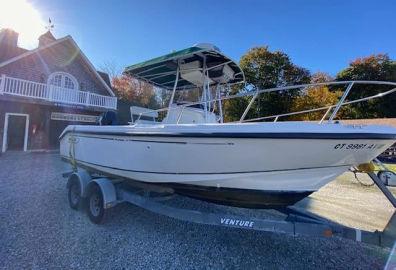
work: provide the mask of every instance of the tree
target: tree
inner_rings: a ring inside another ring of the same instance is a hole
[[[158,106],[155,98],[155,94],[153,86],[147,83],[137,80],[130,76],[126,75],[121,75],[121,76],[113,78],[112,84],[116,95],[122,100],[127,101],[134,105],[146,107],[154,106],[154,107]]]
[[[251,97],[239,97],[241,98],[236,98],[223,101],[224,107],[224,120],[225,122],[229,122],[238,121],[241,117],[243,113],[248,105],[250,101]],[[235,95],[244,91],[240,86],[235,86],[231,88],[231,90],[227,94],[231,95]],[[257,114],[251,109],[248,114],[245,118],[246,119],[256,117]]]
[[[336,79],[339,80],[366,80],[389,81],[396,82],[396,61],[392,61],[387,54],[377,54],[362,58],[359,58],[351,62],[349,66],[337,74]],[[392,117],[396,117],[396,95],[392,94],[384,98],[380,98],[358,103],[351,105],[355,113],[358,118]],[[348,96],[348,100],[353,100],[374,95],[390,89],[390,87],[374,85],[356,85],[352,90]]]
[[[327,73],[319,71],[313,74],[312,75],[310,81],[312,83],[319,83],[330,82],[334,81],[334,78],[330,75]]]
[[[280,51],[270,52],[267,46],[263,47],[256,47],[251,49],[244,55],[242,57],[240,61],[240,65],[243,70],[244,71],[247,83],[254,88],[262,89],[276,87],[287,86],[285,85],[306,83],[310,81],[310,75],[309,71],[292,63],[288,55]]]
[[[144,82],[137,80],[131,76],[125,75],[121,75],[121,76],[113,78],[112,83],[114,91],[116,95],[119,99],[118,106],[118,114],[120,123],[125,124],[130,120],[130,112],[129,110],[130,106],[138,106],[145,107],[153,109],[158,108],[158,104],[155,92],[153,86]]]
[[[297,97],[293,101],[292,107],[292,111],[295,112],[307,110],[329,106],[336,104],[339,100],[342,94],[342,91],[336,90],[331,91],[327,85],[322,86],[310,87],[306,89]],[[308,113],[294,115],[290,117],[293,120],[320,120],[323,116],[326,110],[317,111]],[[311,78],[311,83],[321,83],[333,81],[332,77],[326,73],[318,72],[313,74]]]
[[[99,67],[102,71],[107,73],[109,75],[111,82],[112,82],[114,78],[119,77],[121,73],[121,70],[118,65],[114,60],[106,60],[108,61],[104,61],[102,65]]]
[[[265,47],[256,47],[249,50],[240,60],[240,65],[245,75],[247,86],[244,90],[241,89],[237,90],[233,89],[233,92],[250,91],[254,91],[258,89],[264,89],[291,85],[308,83],[310,80],[310,72],[306,69],[293,64],[288,55],[280,51],[270,51],[266,45]],[[247,118],[284,113],[290,109],[293,99],[299,94],[297,90],[291,91],[274,92],[261,94],[254,103],[247,117]],[[243,113],[245,105],[249,102],[247,98],[240,100],[231,100],[226,104],[229,108],[234,107],[233,112],[225,116],[229,119],[235,119]]]

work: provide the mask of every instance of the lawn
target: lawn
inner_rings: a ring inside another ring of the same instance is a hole
[[[384,164],[387,168],[396,173],[396,164]]]

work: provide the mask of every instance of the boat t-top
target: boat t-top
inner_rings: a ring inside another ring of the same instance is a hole
[[[114,125],[103,126],[75,125],[68,126],[60,136],[61,144],[60,151],[62,158],[76,167],[100,174],[124,180],[128,183],[165,188],[179,194],[220,204],[252,208],[279,208],[293,204],[319,189],[353,166],[371,161],[396,141],[396,129],[390,127],[373,125],[362,126],[342,124],[335,120],[338,110],[344,105],[379,97],[379,95],[347,102],[346,98],[354,85],[362,84],[387,85],[392,89],[380,96],[396,92],[396,83],[356,81],[311,84],[265,89],[246,90],[234,95],[230,94],[231,87],[244,87],[245,80],[243,72],[236,62],[225,55],[215,46],[208,44],[199,44],[194,46],[127,67],[124,73],[159,88],[170,91],[169,105],[159,110],[132,108],[133,124],[120,126]],[[300,90],[325,85],[345,86],[344,94],[336,105],[316,109],[325,111],[323,118],[317,122],[278,121],[280,117],[288,116],[294,113],[250,119],[245,119],[254,101],[260,94],[279,91]],[[224,123],[224,103],[237,98],[251,98],[239,121]],[[180,101],[179,97],[192,91],[200,93],[196,101]]]

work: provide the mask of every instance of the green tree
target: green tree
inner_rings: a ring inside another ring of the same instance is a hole
[[[245,74],[247,84],[245,90],[233,88],[232,92],[237,93],[243,91],[254,91],[258,89],[265,89],[269,88],[308,83],[310,80],[310,72],[306,69],[293,64],[289,56],[283,52],[279,51],[270,51],[267,46],[262,47],[256,47],[249,50],[240,60],[240,65]],[[294,98],[300,94],[298,90],[275,92],[261,94],[254,103],[247,117],[250,118],[283,113],[290,110]],[[240,117],[251,98],[245,98],[241,100],[231,100],[225,104],[227,109],[233,108],[230,114],[226,111],[226,118],[230,120],[236,120]]]
[[[224,107],[224,120],[225,122],[229,122],[238,121],[247,107],[251,97],[239,97],[241,98],[236,98],[223,101]],[[227,94],[231,95],[235,95],[244,91],[240,86],[235,86],[231,88],[231,90]],[[246,118],[247,119],[257,116],[256,115],[251,108]]]
[[[349,66],[337,74],[336,79],[340,81],[347,80],[366,80],[389,81],[396,82],[396,61],[392,61],[387,54],[377,54],[362,58],[359,58],[351,62]],[[349,117],[365,118],[388,117],[396,117],[396,94],[392,94],[383,98],[379,98],[351,105],[354,113]],[[390,87],[374,85],[356,85],[350,93],[347,100],[353,100],[373,95],[390,89]]]
[[[342,91],[336,90],[331,91],[327,85],[320,86],[310,87],[301,92],[300,95],[293,100],[292,111],[295,112],[329,106],[336,104],[339,100],[342,94]],[[324,116],[325,110],[307,113],[294,115],[289,118],[295,120],[319,120]],[[326,73],[318,72],[313,74],[311,79],[311,83],[320,83],[329,82],[334,80],[331,76]]]

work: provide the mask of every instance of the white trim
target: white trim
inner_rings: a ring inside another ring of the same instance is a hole
[[[5,78],[6,78],[5,74],[3,74],[1,75],[0,88],[0,94],[3,94],[5,85]]]
[[[70,35],[66,36],[66,37],[58,39],[55,41],[51,43],[37,48],[29,51],[17,56],[0,63],[0,67],[2,67],[16,61],[45,49],[51,47],[64,41],[69,40],[78,50],[78,51],[84,60],[88,65],[90,67],[94,74],[104,86],[111,96],[115,96],[114,92],[111,89],[99,74],[93,65],[81,50],[73,39]]]
[[[117,97],[106,95],[101,95],[89,92],[59,87],[51,85],[5,76],[5,85],[3,94],[7,95],[20,96],[50,101],[51,102],[56,102],[80,105],[87,106],[100,107],[117,110]]]
[[[24,142],[23,151],[27,151],[28,136],[29,130],[29,114],[13,113],[6,113],[5,116],[4,128],[3,137],[2,148],[2,152],[6,152],[7,148],[8,133],[9,117],[10,116],[22,116],[26,117],[25,125]]]

